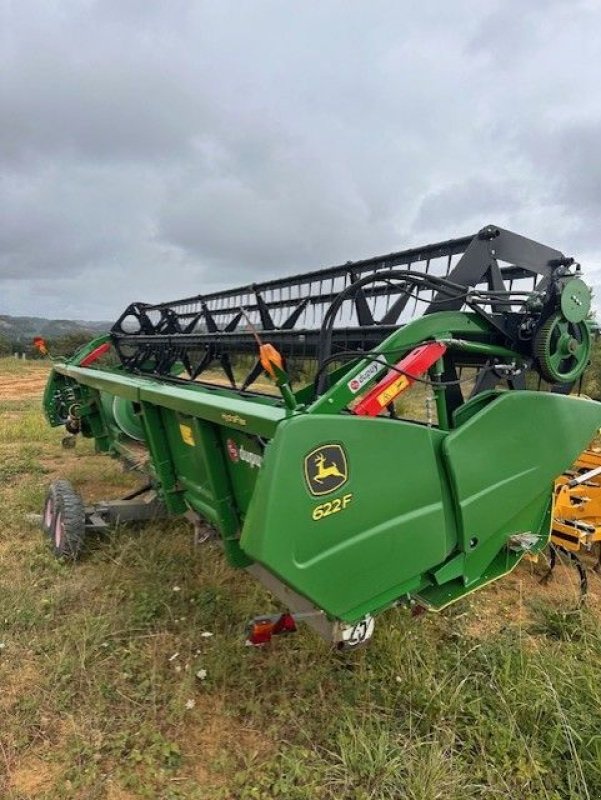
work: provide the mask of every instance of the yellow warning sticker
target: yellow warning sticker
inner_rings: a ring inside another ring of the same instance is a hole
[[[190,426],[180,423],[179,427],[182,439],[186,444],[191,446],[195,446],[195,442],[192,429]]]
[[[377,396],[378,403],[383,407],[387,405],[402,391],[410,384],[406,376],[402,375],[386,388],[386,390]]]

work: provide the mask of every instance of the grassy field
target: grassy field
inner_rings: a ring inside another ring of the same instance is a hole
[[[44,367],[0,361],[0,799],[11,800],[30,798],[98,800],[212,800],[285,798],[289,800],[467,800],[471,798],[601,799],[601,629],[598,599],[599,579],[592,578],[589,608],[575,612],[574,575],[564,568],[547,588],[541,587],[531,564],[445,613],[413,619],[400,609],[381,616],[370,648],[348,654],[335,653],[307,629],[260,651],[243,647],[245,620],[274,606],[267,594],[244,574],[229,570],[216,544],[193,546],[191,528],[183,521],[124,528],[93,542],[79,565],[56,563],[27,514],[40,511],[48,482],[57,477],[68,477],[87,499],[115,498],[135,483],[114,461],[94,456],[88,442],[78,442],[76,450],[61,450],[61,431],[48,429],[39,410]]]

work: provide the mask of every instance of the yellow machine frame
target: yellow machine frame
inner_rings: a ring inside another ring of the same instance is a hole
[[[555,483],[555,498],[551,542],[556,546],[573,553],[583,550],[588,551],[592,550],[596,542],[601,541],[601,452],[589,449],[584,451],[571,468],[558,478]]]

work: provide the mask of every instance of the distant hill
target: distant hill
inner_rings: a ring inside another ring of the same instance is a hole
[[[51,320],[46,318],[4,315],[0,315],[0,338],[15,343],[26,345],[30,344],[34,336],[41,336],[50,340],[64,337],[73,334],[84,334],[89,333],[91,336],[108,331],[113,324],[109,322],[88,321],[80,320]]]

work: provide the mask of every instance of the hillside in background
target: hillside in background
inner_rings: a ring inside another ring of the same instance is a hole
[[[0,339],[15,345],[25,346],[30,344],[34,336],[41,336],[50,340],[59,339],[77,334],[99,334],[109,330],[112,323],[106,322],[75,320],[52,320],[44,318],[35,317],[0,315]]]
[[[106,332],[112,326],[111,322],[101,321],[67,320],[54,320],[36,317],[0,315],[0,335],[11,340],[29,342],[31,338],[37,335],[53,338],[60,337],[74,333],[84,332],[89,333],[99,333]]]

